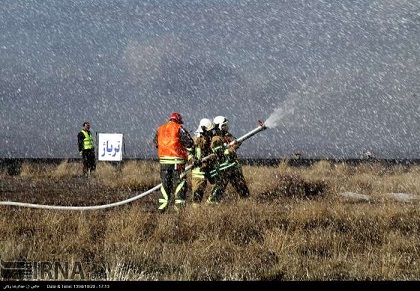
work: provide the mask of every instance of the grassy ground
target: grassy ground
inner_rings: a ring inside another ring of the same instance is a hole
[[[164,214],[157,213],[157,191],[124,205],[98,210],[68,210],[36,209],[28,207],[0,206],[0,257],[2,261],[18,261],[37,262],[37,267],[47,264],[69,265],[69,271],[37,269],[29,280],[133,280],[217,281],[284,280],[291,281],[370,280],[420,280],[420,168],[416,166],[406,167],[397,166],[387,167],[374,163],[352,166],[321,161],[309,167],[291,167],[284,163],[274,167],[244,166],[243,170],[251,192],[251,198],[242,201],[229,186],[221,204],[215,206],[203,204],[196,208],[189,204],[181,213],[172,210]],[[140,194],[159,184],[159,164],[151,161],[129,161],[119,169],[107,163],[99,163],[97,172],[90,178],[81,177],[81,164],[64,162],[58,165],[23,164],[21,174],[13,177],[3,173],[0,180],[0,201],[13,201],[49,205],[72,206],[102,205],[125,200]]]

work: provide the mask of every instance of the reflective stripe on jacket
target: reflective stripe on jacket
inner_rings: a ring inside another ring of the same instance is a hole
[[[184,164],[188,157],[187,150],[183,147],[180,139],[179,132],[181,125],[175,122],[170,121],[158,127],[157,135],[158,155],[160,163],[169,164]]]
[[[210,170],[210,176],[213,177],[217,175],[221,172],[224,172],[232,168],[240,166],[237,160],[237,156],[235,151],[228,151],[228,141],[230,142],[229,137],[226,137],[217,135],[212,138],[211,147],[213,152],[217,158],[217,164],[215,165],[215,169]]]
[[[207,136],[199,135],[201,136],[197,136],[193,137],[194,142],[195,146],[195,159],[197,160],[201,160],[206,157],[212,154],[211,143],[211,136]],[[207,160],[201,164],[201,166],[193,168],[192,171],[192,178],[197,178],[202,179],[206,178],[206,173],[210,170],[213,165],[211,164],[213,164],[211,160]]]

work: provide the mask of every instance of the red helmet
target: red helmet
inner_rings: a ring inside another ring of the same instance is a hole
[[[169,120],[175,121],[176,122],[180,124],[183,124],[182,116],[178,113],[174,112],[175,113],[172,113]]]

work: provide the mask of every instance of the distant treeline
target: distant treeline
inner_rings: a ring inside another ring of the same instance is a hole
[[[320,161],[328,161],[334,164],[339,164],[343,163],[349,165],[356,166],[360,164],[373,163],[373,162],[381,164],[385,167],[399,165],[405,166],[407,167],[420,164],[420,159],[378,159],[374,158],[360,159],[352,158],[352,159],[318,158],[300,158],[259,159],[247,158],[241,159],[242,165],[261,166],[277,166],[282,163],[286,163],[290,166],[303,167],[308,167]],[[73,163],[82,162],[82,158],[0,158],[0,172],[5,172],[10,175],[19,175],[21,171],[21,167],[23,163],[58,165],[64,162]],[[114,164],[121,166],[128,161],[138,161],[145,160],[158,162],[158,159],[147,159],[127,158],[119,162],[111,162],[105,161],[103,162]]]

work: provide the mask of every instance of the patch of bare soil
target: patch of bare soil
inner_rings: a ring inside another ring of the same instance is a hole
[[[93,177],[71,177],[59,179],[53,179],[13,176],[3,176],[0,180],[0,201],[8,201],[46,205],[71,206],[88,206],[103,205],[122,201],[141,194],[143,191],[127,189],[112,189],[101,184],[98,180]],[[128,204],[134,204],[148,211],[155,209],[157,204],[157,194],[153,192],[137,200],[127,203]]]

